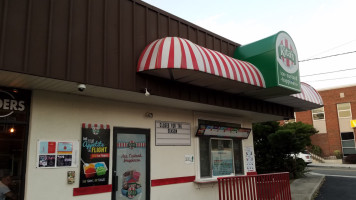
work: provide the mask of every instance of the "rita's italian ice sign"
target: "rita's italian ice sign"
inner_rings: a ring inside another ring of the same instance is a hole
[[[285,86],[285,87],[297,90],[300,89],[299,72],[299,67],[297,51],[293,41],[287,33],[283,32],[282,32],[277,36],[276,43],[276,58],[278,63],[278,67],[277,71],[278,75],[278,84],[281,85]]]
[[[282,96],[301,92],[300,91],[300,83],[299,70],[298,55],[296,47],[291,37],[285,32],[281,31],[276,34],[261,40],[245,45],[239,47],[235,50],[234,57],[251,63],[259,69],[263,75],[266,83],[267,92],[269,88],[273,88],[272,92],[268,93]]]

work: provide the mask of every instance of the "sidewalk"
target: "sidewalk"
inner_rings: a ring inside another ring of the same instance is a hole
[[[317,193],[322,185],[323,181],[325,180],[325,176],[323,175],[313,175],[306,173],[306,177],[294,180],[291,184],[290,186],[291,188],[291,192],[292,200],[312,200],[315,195],[317,195]]]
[[[328,167],[343,168],[356,168],[356,164],[341,164],[325,163],[312,163],[307,166],[309,167]]]
[[[291,192],[292,200],[312,200],[317,194],[325,179],[325,175],[318,175],[311,173],[306,173],[306,177],[294,180],[291,184],[290,186],[291,188]],[[308,165],[308,167],[316,167],[347,168],[355,168],[356,170],[356,164],[345,164],[323,163],[313,163]]]

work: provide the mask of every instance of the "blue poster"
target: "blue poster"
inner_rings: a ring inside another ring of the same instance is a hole
[[[117,145],[117,169],[116,169],[118,177],[118,190],[116,194],[116,198],[120,200],[126,200],[130,199],[137,200],[145,200],[146,196],[146,145],[146,139],[145,135],[139,134],[118,134]]]
[[[221,176],[232,175],[234,174],[233,165],[233,159],[231,150],[218,150],[216,151],[211,151],[212,161],[212,168],[213,176]]]

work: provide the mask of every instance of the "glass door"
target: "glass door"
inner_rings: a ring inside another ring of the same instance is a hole
[[[130,199],[135,200],[148,200],[150,196],[150,156],[149,158],[150,153],[149,136],[150,130],[148,129],[124,128],[114,127],[114,147],[113,186],[114,189],[113,194],[113,200],[126,200]]]
[[[5,183],[12,193],[16,195],[18,200],[24,200],[25,180],[27,145],[29,124],[30,104],[31,93],[30,91],[11,88],[0,87],[0,177],[9,176],[8,181]]]

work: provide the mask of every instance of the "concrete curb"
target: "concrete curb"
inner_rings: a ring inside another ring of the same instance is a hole
[[[325,181],[325,176],[322,176],[322,177],[316,185],[314,186],[313,191],[313,192],[309,197],[310,200],[314,200],[318,195],[320,188],[321,188]]]
[[[306,176],[303,178],[297,179],[292,182],[291,187],[291,192],[292,200],[311,200],[315,198],[318,194],[320,188],[324,182],[325,180],[325,176],[323,175],[319,175],[306,173]]]
[[[310,164],[306,166],[309,167],[321,167],[336,168],[343,168],[356,169],[356,164],[352,165],[354,164]]]

